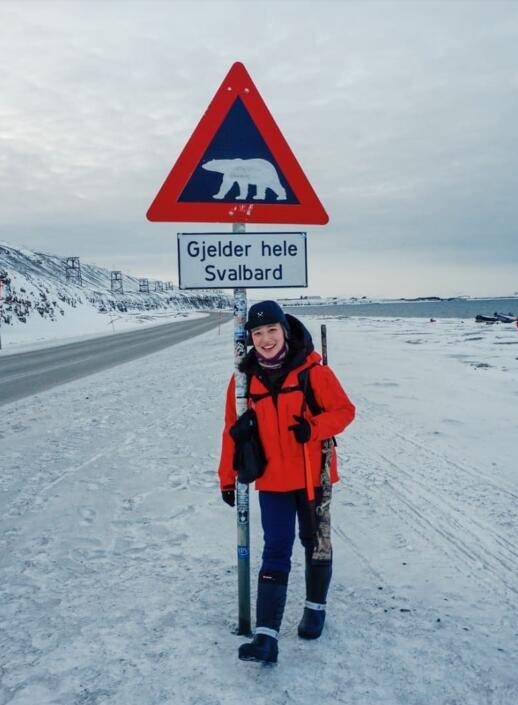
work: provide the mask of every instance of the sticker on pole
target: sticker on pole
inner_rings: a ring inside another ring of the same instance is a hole
[[[178,241],[179,289],[307,287],[307,263],[306,232],[291,232],[273,233],[269,232],[244,234],[220,233],[178,233]]]
[[[242,63],[235,63],[230,70],[147,212],[149,221],[325,224],[330,219]]]

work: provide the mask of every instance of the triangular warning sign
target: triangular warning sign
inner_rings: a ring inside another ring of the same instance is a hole
[[[235,63],[224,80],[148,211],[147,218],[152,221],[326,224],[329,220],[328,216],[242,63]]]

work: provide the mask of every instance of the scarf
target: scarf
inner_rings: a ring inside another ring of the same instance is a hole
[[[286,358],[289,349],[286,341],[283,347],[274,357],[270,358],[266,358],[261,355],[256,349],[255,354],[259,365],[263,368],[267,370],[275,370],[281,368]]]

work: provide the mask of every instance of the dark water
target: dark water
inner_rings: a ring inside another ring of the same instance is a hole
[[[453,318],[474,319],[477,314],[491,315],[495,312],[518,316],[518,297],[516,298],[477,299],[464,300],[460,299],[445,301],[431,301],[411,302],[397,301],[385,303],[346,304],[326,305],[314,305],[289,307],[285,305],[284,308],[294,315],[326,315],[386,317]]]

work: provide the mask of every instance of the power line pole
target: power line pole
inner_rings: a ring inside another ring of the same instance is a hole
[[[66,283],[72,282],[75,283],[79,286],[82,286],[82,279],[80,263],[80,257],[71,256],[66,258],[65,263]]]
[[[122,294],[124,293],[123,289],[122,272],[120,271],[111,271],[111,293],[118,293]]]

